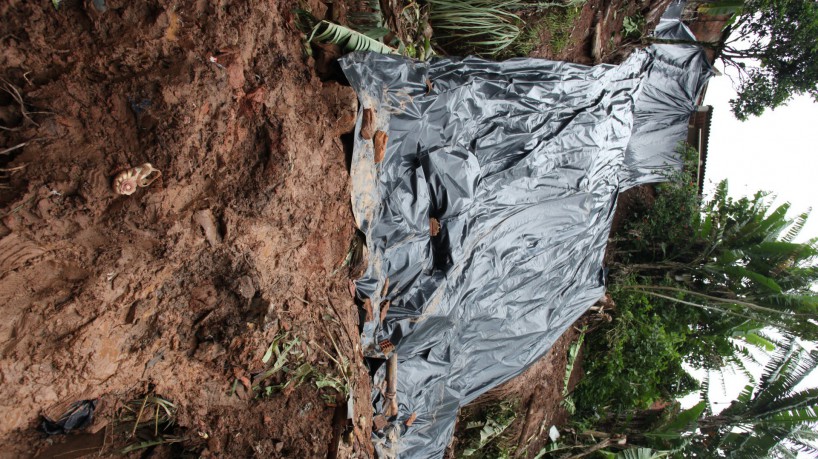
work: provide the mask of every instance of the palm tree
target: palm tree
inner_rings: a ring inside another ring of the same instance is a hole
[[[772,457],[795,458],[799,451],[818,456],[818,434],[814,431],[818,422],[818,388],[799,389],[799,385],[818,365],[818,351],[807,351],[792,337],[788,337],[769,360],[757,384],[748,384],[737,398],[724,410],[717,414],[710,412],[708,403],[702,403],[681,413],[663,427],[646,435],[666,447],[670,444],[677,446],[677,457],[725,458],[758,459]]]
[[[737,324],[751,320],[762,326],[769,325],[794,333],[805,339],[818,339],[818,296],[811,289],[818,281],[818,238],[803,243],[795,242],[810,214],[806,212],[788,219],[789,204],[783,204],[771,210],[766,193],[757,193],[754,197],[735,200],[727,195],[727,181],[719,183],[713,198],[701,206],[701,212],[692,215],[689,232],[673,241],[654,240],[649,245],[673,248],[669,251],[663,249],[659,260],[636,259],[645,254],[657,254],[656,250],[639,252],[620,265],[620,277],[636,278],[636,284],[625,287],[642,290],[655,297],[734,316]]]

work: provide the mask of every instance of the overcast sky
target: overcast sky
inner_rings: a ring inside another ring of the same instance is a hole
[[[725,76],[711,78],[704,103],[714,106],[705,179],[705,192],[711,192],[718,181],[728,178],[730,195],[736,197],[751,195],[760,190],[770,191],[779,197],[777,203],[790,201],[792,213],[800,213],[811,207],[816,210],[802,232],[800,240],[818,237],[818,105],[807,96],[796,97],[786,106],[773,110],[768,110],[760,117],[752,118],[744,122],[739,121],[732,115],[728,101],[735,96],[730,79]]]

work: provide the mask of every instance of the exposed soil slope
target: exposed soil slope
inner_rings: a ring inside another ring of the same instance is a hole
[[[232,386],[262,369],[261,355],[281,330],[300,338],[304,361],[323,373],[338,375],[340,371],[320,349],[335,353],[327,335],[333,336],[352,368],[356,414],[367,416],[354,439],[354,450],[369,451],[369,387],[356,338],[357,310],[348,294],[346,270],[341,269],[353,232],[345,158],[339,135],[351,129],[357,103],[352,89],[318,80],[305,53],[288,2],[217,2],[181,0],[169,6],[157,1],[121,2],[86,2],[64,0],[57,11],[49,1],[10,1],[0,6],[1,37],[0,72],[6,91],[0,94],[0,167],[4,167],[0,200],[0,411],[0,451],[9,458],[29,455],[64,437],[46,438],[33,430],[41,414],[58,415],[75,400],[101,398],[92,432],[111,426],[120,405],[151,390],[179,406],[176,434],[187,440],[176,450],[207,451],[219,457],[326,457],[333,412],[311,382],[268,398],[252,398],[242,383],[234,393]],[[129,196],[114,195],[110,184],[117,171],[149,161],[163,173],[161,179]],[[315,1],[314,11],[326,9]]]

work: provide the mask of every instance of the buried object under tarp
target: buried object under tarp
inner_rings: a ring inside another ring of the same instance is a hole
[[[556,339],[604,293],[603,257],[618,192],[635,185],[661,180],[666,169],[681,167],[681,159],[673,152],[686,133],[688,117],[711,69],[700,50],[691,46],[655,45],[635,53],[622,64],[591,67],[543,60],[517,59],[499,63],[473,58],[416,62],[395,56],[355,53],[340,61],[361,102],[351,169],[353,209],[358,227],[366,234],[369,253],[368,269],[357,282],[357,294],[371,305],[372,314],[363,327],[362,340],[367,357],[380,358],[397,351],[398,361],[396,396],[399,411],[372,436],[381,457],[421,458],[441,457],[450,440],[459,407],[520,373],[548,351]],[[376,371],[372,405],[383,414],[392,402],[385,384],[386,364]],[[678,22],[659,25],[672,33],[688,33]],[[386,144],[375,145],[379,131]]]

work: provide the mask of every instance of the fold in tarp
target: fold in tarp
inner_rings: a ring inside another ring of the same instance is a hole
[[[682,167],[676,145],[685,138],[688,119],[711,70],[701,50],[693,46],[657,45],[636,52],[620,65],[585,66],[537,59],[515,59],[499,63],[472,58],[416,62],[405,58],[368,53],[353,53],[340,60],[345,74],[361,99],[351,170],[353,209],[357,224],[367,238],[368,268],[356,283],[358,296],[369,300],[374,317],[363,325],[362,340],[366,355],[374,359],[398,352],[397,398],[400,410],[385,429],[372,434],[376,449],[382,457],[420,458],[441,457],[450,440],[459,408],[488,390],[512,378],[543,356],[561,334],[604,294],[603,258],[618,193],[631,186],[662,180],[669,169]],[[374,128],[388,135],[384,159],[375,157],[373,141],[360,136],[364,109],[374,110]],[[383,386],[385,367],[375,371],[372,399],[375,412],[384,411]],[[671,34],[690,33],[682,24],[662,22]],[[439,232],[430,230],[430,218],[439,223]],[[414,413],[417,417],[409,428],[403,422]],[[380,308],[389,306],[384,321],[380,322]]]

